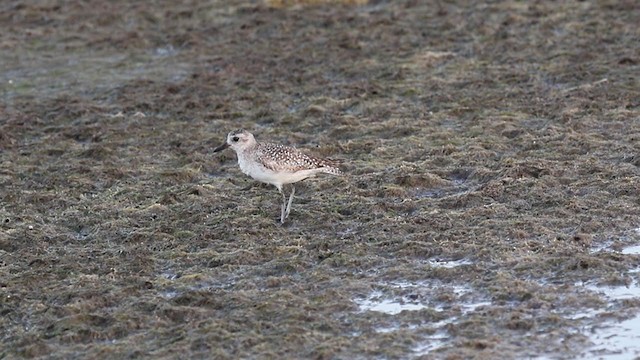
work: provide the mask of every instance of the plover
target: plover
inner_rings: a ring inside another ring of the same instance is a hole
[[[224,144],[214,149],[216,153],[230,147],[236,152],[239,166],[242,172],[261,182],[274,185],[282,195],[283,202],[281,210],[280,222],[284,223],[290,212],[295,190],[295,183],[316,175],[320,173],[326,173],[336,175],[343,175],[335,160],[324,159],[307,155],[296,148],[272,143],[258,143],[251,133],[241,129],[230,132]],[[287,203],[287,201],[283,188],[287,184],[292,184],[292,189]]]

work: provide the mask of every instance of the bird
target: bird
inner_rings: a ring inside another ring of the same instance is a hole
[[[295,191],[295,183],[317,175],[321,173],[325,173],[339,176],[344,174],[338,166],[338,161],[311,156],[304,153],[294,147],[268,142],[257,142],[253,134],[243,129],[229,131],[225,143],[215,148],[212,152],[217,153],[229,147],[235,151],[240,169],[243,173],[260,182],[274,185],[282,196],[282,202],[280,221],[283,225],[289,215]],[[292,184],[292,189],[288,201],[283,188],[288,184]]]

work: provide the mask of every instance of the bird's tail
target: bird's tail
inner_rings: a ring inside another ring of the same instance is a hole
[[[330,159],[323,159],[322,168],[324,171],[326,173],[339,176],[344,175],[343,171],[339,168],[339,166],[342,162],[342,160]]]

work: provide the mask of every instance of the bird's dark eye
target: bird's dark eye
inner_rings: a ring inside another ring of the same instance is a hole
[[[233,137],[232,140],[234,142],[238,142],[239,138],[236,136],[237,137]]]

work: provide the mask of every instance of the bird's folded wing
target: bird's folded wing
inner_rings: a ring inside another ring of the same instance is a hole
[[[309,156],[294,148],[277,144],[267,143],[263,143],[257,154],[258,158],[264,167],[275,172],[295,172],[303,170],[307,170],[325,167],[334,167],[333,163],[329,161],[315,157]]]

